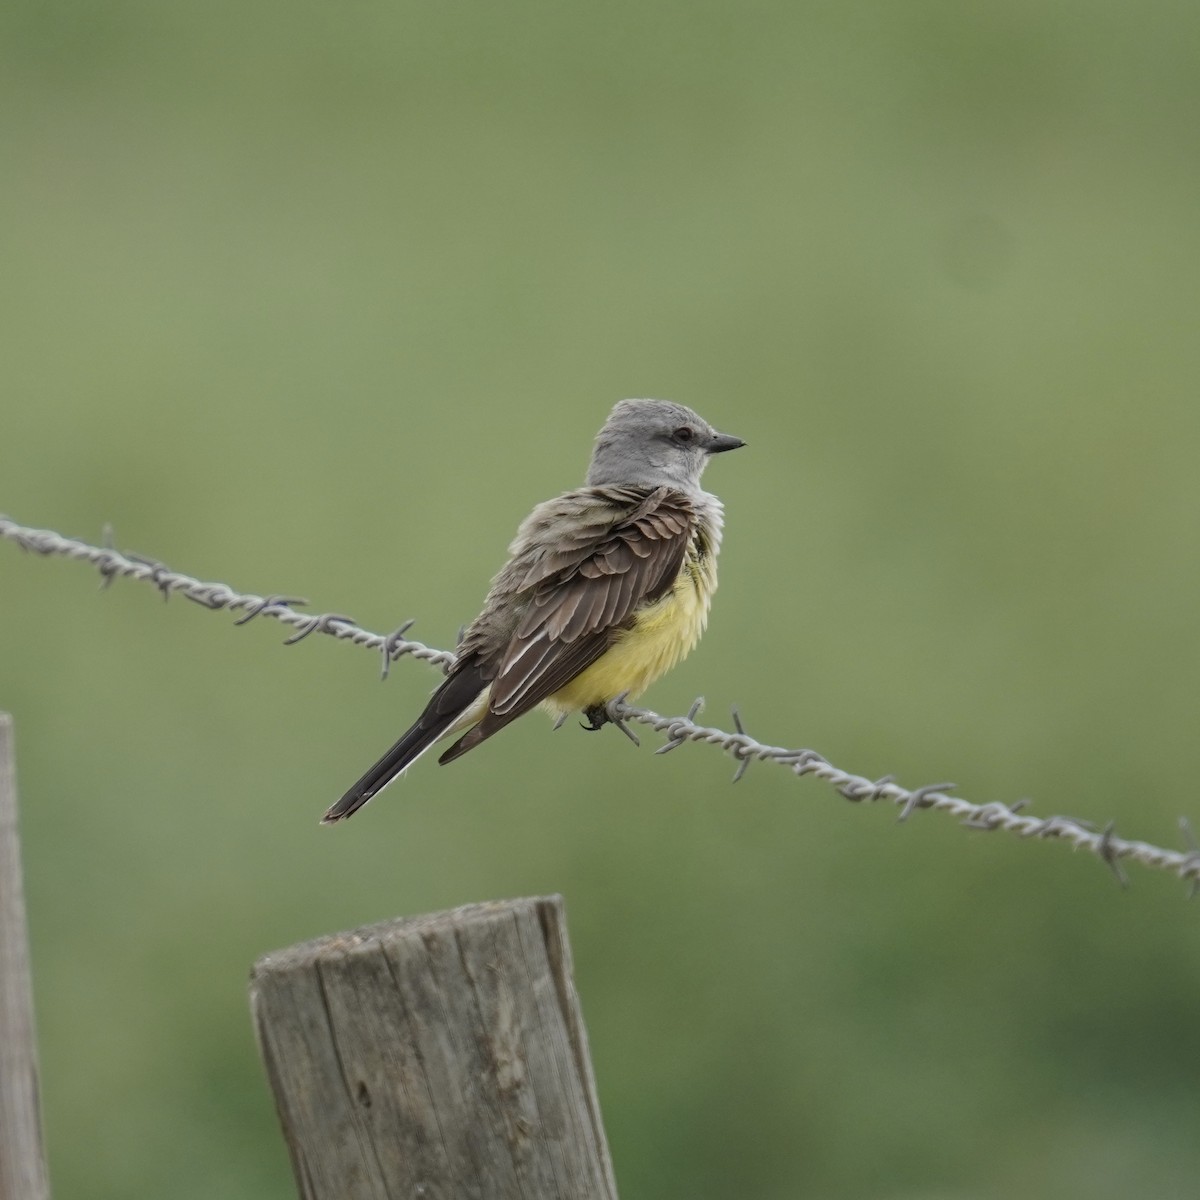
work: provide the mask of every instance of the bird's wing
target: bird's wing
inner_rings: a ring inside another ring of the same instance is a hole
[[[587,522],[579,511],[548,525],[540,536],[540,551],[510,585],[527,599],[524,611],[501,654],[483,720],[441,757],[449,762],[562,688],[603,654],[618,631],[628,627],[635,610],[668,594],[678,575],[698,519],[694,504],[684,493],[664,487],[645,492],[614,488],[595,498],[603,522]],[[623,505],[614,511],[613,500],[619,497]]]

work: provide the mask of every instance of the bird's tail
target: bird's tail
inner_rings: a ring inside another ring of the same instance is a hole
[[[351,816],[443,736],[453,730],[457,721],[466,715],[487,684],[479,669],[467,667],[452,674],[435,692],[418,720],[324,815],[321,823],[330,824]]]

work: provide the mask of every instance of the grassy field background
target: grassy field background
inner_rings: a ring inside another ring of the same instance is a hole
[[[1190,5],[694,3],[444,5],[11,0],[0,15],[0,512],[92,540],[112,521],[118,544],[245,590],[299,594],[383,632],[414,616],[417,637],[451,646],[530,505],[581,480],[592,436],[615,400],[635,394],[676,398],[750,443],[707,473],[728,512],[722,587],[701,649],[646,697],[659,712],[680,712],[702,692],[718,725],[737,702],[753,734],[911,785],[953,778],[972,800],[1019,799],[1177,846],[1176,816],[1197,810],[1200,196],[1200,9]],[[98,595],[94,573],[0,544],[0,707],[15,714],[50,1166],[57,1196],[109,1200],[282,1200],[295,1194],[250,1032],[245,976],[258,953],[367,921],[496,897],[562,891],[621,1194],[658,1200],[1112,1200],[1191,1197],[1200,1167],[1200,917],[1177,883],[1134,867],[1127,893],[1089,856],[844,803],[821,785],[761,766],[731,790],[732,763],[699,746],[667,757],[532,717],[445,771],[428,760],[346,827],[318,828],[320,812],[409,721],[438,677],[406,662],[382,685],[374,656],[318,637],[285,651],[278,627],[232,621],[126,583]]]

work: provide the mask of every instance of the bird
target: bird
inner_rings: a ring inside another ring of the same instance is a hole
[[[537,505],[520,525],[505,564],[493,580],[479,616],[463,631],[454,663],[414,724],[322,817],[326,825],[350,817],[443,737],[461,735],[439,757],[442,764],[454,761],[539,705],[562,723],[572,711],[583,714],[591,731],[611,722],[607,705],[619,697],[636,698],[694,648],[706,626],[724,525],[722,502],[701,487],[701,476],[711,456],[745,446],[743,439],[720,432],[684,404],[652,399],[627,399],[616,404],[596,437],[584,486]]]

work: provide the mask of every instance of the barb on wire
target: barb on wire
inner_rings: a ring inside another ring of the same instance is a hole
[[[1182,815],[1178,820],[1179,827],[1188,851],[1186,858],[1189,868],[1200,868],[1200,846],[1187,818]],[[1193,899],[1200,890],[1200,869],[1194,869],[1187,873],[1180,872],[1186,878],[1190,876],[1188,899]]]
[[[404,653],[404,636],[415,623],[415,619],[408,619],[384,639],[381,648],[383,661],[381,671],[381,679],[387,680],[389,674],[391,663]]]
[[[287,596],[282,594],[273,594],[263,598],[258,602],[247,606],[247,611],[234,621],[234,625],[244,625],[271,607],[276,606],[287,608],[292,608],[305,606],[309,603],[305,598]]]
[[[1111,870],[1123,888],[1129,883],[1121,864],[1127,860],[1174,874],[1188,884],[1191,897],[1200,892],[1200,847],[1185,817],[1179,819],[1185,850],[1177,851],[1117,836],[1111,821],[1099,833],[1091,821],[1058,815],[1041,818],[1023,812],[1029,801],[975,803],[951,794],[955,785],[943,782],[906,790],[890,774],[873,781],[835,766],[814,750],[785,748],[759,742],[747,732],[738,708],[733,710],[734,733],[696,723],[704,702],[698,697],[686,715],[669,717],[630,704],[623,695],[606,705],[606,717],[637,741],[625,723],[635,720],[668,738],[654,753],[666,754],[689,742],[716,745],[738,761],[734,781],[741,779],[751,761],[774,762],[801,777],[811,775],[825,782],[850,803],[886,802],[898,807],[901,822],[919,810],[946,812],[968,828],[985,831],[1002,830],[1022,838],[1057,839],[1094,855]],[[41,556],[56,555],[87,562],[100,572],[105,587],[117,576],[149,582],[167,598],[175,592],[210,609],[242,613],[234,624],[244,624],[257,616],[270,617],[296,630],[286,641],[290,645],[317,631],[382,653],[385,674],[391,662],[406,655],[446,670],[455,662],[454,652],[432,648],[405,636],[413,621],[407,621],[389,635],[367,632],[344,614],[301,614],[294,609],[306,601],[281,594],[258,595],[238,593],[223,583],[204,582],[168,569],[159,561],[115,550],[108,526],[103,545],[96,546],[49,531],[31,529],[0,515],[0,537]]]
[[[115,577],[115,571],[111,559],[111,552],[115,551],[114,538],[114,530],[111,522],[105,522],[102,527],[101,546],[106,552],[96,564],[101,576],[100,590],[105,590],[110,587]]]

